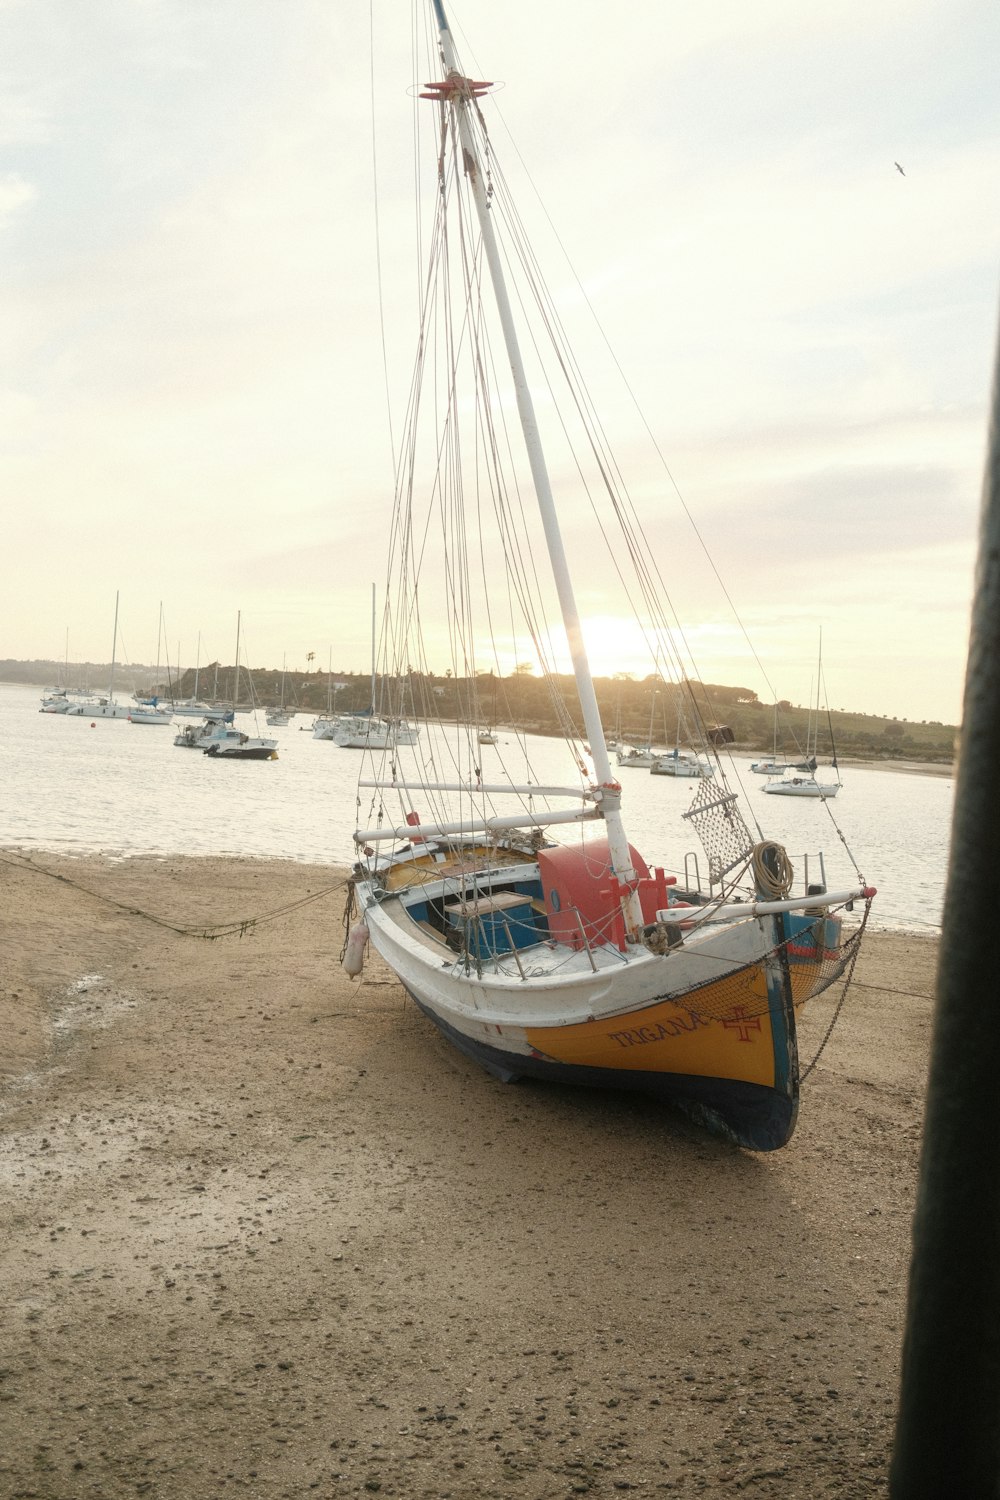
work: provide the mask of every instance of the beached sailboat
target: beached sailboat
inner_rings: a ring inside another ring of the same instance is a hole
[[[488,389],[500,362],[495,341],[483,352],[499,323],[576,687],[574,706],[552,691],[566,719],[567,781],[482,779],[474,724],[428,724],[427,742],[402,759],[392,749],[358,782],[372,802],[368,823],[356,831],[351,906],[361,913],[345,943],[344,967],[359,974],[369,939],[419,1006],[458,1048],[504,1081],[525,1077],[636,1089],[686,1108],[697,1119],[744,1147],[773,1150],[789,1140],[798,1110],[797,1013],[804,1003],[851,967],[865,923],[845,929],[842,910],[855,901],[866,910],[874,892],[862,879],[835,893],[805,882],[781,846],[752,834],[723,778],[701,779],[687,819],[706,850],[708,879],[685,887],[633,847],[623,820],[623,790],[612,773],[570,571],[503,268],[530,263],[497,237],[519,232],[480,106],[489,84],[464,76],[440,0],[432,0],[443,78],[427,85],[438,153],[430,268],[423,291],[419,370],[442,383],[423,400],[412,398],[390,547],[389,602],[382,634],[384,681],[394,672],[399,706],[421,711],[425,677],[412,666],[427,661],[430,603],[442,598],[448,612],[446,629],[467,660],[476,625],[487,627],[484,649],[498,653],[488,603],[502,588],[524,600],[533,651],[554,683],[556,652],[537,588],[525,515],[509,471],[511,441],[496,436],[508,401]],[[453,534],[460,559],[493,560],[477,588],[463,571],[461,593],[436,588],[427,536]],[[495,519],[476,484],[486,469],[502,545],[486,545],[478,529]],[[487,324],[483,298],[488,278],[495,294],[496,320]],[[641,567],[650,550],[632,531],[630,557]],[[447,335],[447,353],[431,355],[428,344],[439,329]],[[424,442],[421,422],[434,414],[444,427]],[[443,223],[451,210],[459,214],[460,232],[448,236]],[[606,485],[617,483],[611,463],[600,465]],[[558,361],[567,381],[575,378],[572,359]],[[547,317],[547,331],[561,337],[557,318]]]

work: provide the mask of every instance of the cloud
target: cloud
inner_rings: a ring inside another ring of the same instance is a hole
[[[37,197],[37,188],[15,173],[6,173],[0,177],[0,232],[4,231],[8,224],[22,214]]]
[[[579,0],[569,32],[555,0],[534,7],[529,53],[500,8],[463,0],[459,40],[467,62],[509,85],[490,101],[529,155],[529,183],[499,121],[492,131],[632,491],[670,571],[685,522],[612,372],[573,271],[553,257],[538,190],[732,592],[778,651],[774,621],[792,637],[812,634],[811,611],[877,635],[875,604],[889,597],[913,644],[922,588],[939,624],[932,651],[954,648],[966,601],[996,303],[995,184],[1000,174],[992,74],[992,6],[963,0],[959,25],[944,0],[855,0],[818,12],[791,0],[723,4],[674,16],[650,0],[630,11],[627,66],[612,62],[606,5]],[[5,6],[8,33],[0,121],[11,175],[0,184],[4,408],[12,436],[0,480],[73,543],[74,559],[46,555],[42,579],[16,581],[8,612],[27,642],[46,594],[74,625],[131,573],[164,597],[169,614],[226,640],[238,598],[265,655],[345,629],[379,564],[391,482],[387,403],[397,416],[408,383],[420,276],[413,243],[411,134],[433,135],[433,110],[408,97],[438,64],[410,61],[410,30],[392,14],[298,0],[220,0],[195,8],[156,0],[54,1]],[[703,602],[718,586],[685,543],[675,586],[707,649],[714,649]],[[571,541],[588,567],[600,549],[574,510]],[[561,495],[577,505],[578,478],[557,456],[553,472]],[[595,614],[604,613],[596,571],[582,581]],[[25,556],[41,550],[29,518],[21,537]],[[911,681],[922,692],[923,650]]]

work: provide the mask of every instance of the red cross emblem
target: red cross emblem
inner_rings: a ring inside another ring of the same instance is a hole
[[[761,1021],[760,1016],[748,1017],[742,1007],[735,1007],[733,1013],[733,1019],[725,1019],[722,1023],[725,1029],[740,1029],[739,1041],[746,1042],[751,1042],[750,1029],[760,1032],[761,1028]]]

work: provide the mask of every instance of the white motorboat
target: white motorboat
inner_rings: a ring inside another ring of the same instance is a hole
[[[173,742],[176,747],[203,750],[217,731],[220,723],[233,724],[233,711],[227,710],[214,715],[208,714],[201,724],[187,723],[180,726]]]
[[[238,611],[236,647],[233,676],[231,712],[224,718],[216,722],[212,732],[201,747],[205,754],[215,759],[236,760],[274,760],[278,759],[277,740],[250,735],[234,726],[239,694],[241,616]]]
[[[63,714],[67,712],[70,702],[67,689],[47,689],[40,701],[40,712],[52,714]]]
[[[277,741],[273,739],[251,736],[230,724],[218,723],[200,746],[205,754],[214,758],[248,760],[276,760],[278,756]]]
[[[711,778],[714,774],[714,769],[710,762],[690,752],[676,748],[671,751],[655,756],[650,767],[650,773],[654,775],[669,776],[681,778]]]

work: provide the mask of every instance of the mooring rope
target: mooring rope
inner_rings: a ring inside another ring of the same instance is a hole
[[[179,935],[212,941],[229,936],[242,936],[262,924],[286,915],[341,890],[351,877],[345,876],[333,884],[273,910],[256,916],[208,926],[183,926],[92,889],[64,874],[36,864],[26,855],[15,858],[5,855],[0,857],[0,862],[16,869],[47,877],[70,887],[128,916],[134,916]]]
[[[830,1038],[839,1018],[852,982],[854,969],[861,949],[863,937],[871,907],[870,898],[866,903],[864,916],[859,929],[852,939],[854,943],[853,951],[849,959],[843,982],[843,988],[826,1031],[812,1060],[804,1070],[800,1070],[800,1083],[805,1081],[814,1069]]]

